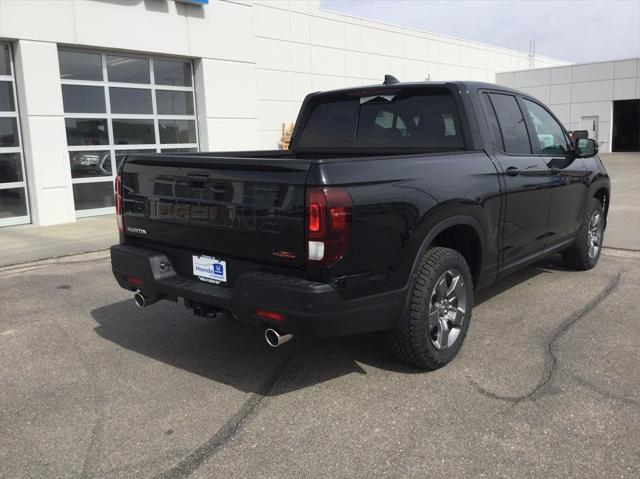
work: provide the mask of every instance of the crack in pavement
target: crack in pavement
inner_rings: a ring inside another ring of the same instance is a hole
[[[293,352],[285,357],[281,363],[259,386],[257,392],[253,393],[242,405],[238,411],[207,441],[193,451],[174,466],[167,470],[155,476],[156,479],[179,479],[188,477],[206,461],[212,457],[226,445],[240,430],[242,425],[256,410],[259,405],[269,394],[279,377],[292,360]]]
[[[531,399],[542,393],[543,389],[551,382],[557,372],[558,360],[555,351],[555,343],[560,338],[575,324],[583,318],[593,309],[603,301],[619,286],[622,275],[627,271],[622,270],[608,283],[604,290],[597,295],[592,301],[560,323],[545,341],[545,370],[541,379],[536,386],[532,388],[529,392],[515,396],[500,395],[485,388],[478,383],[472,378],[468,376],[467,378],[472,386],[481,394],[491,399],[502,401],[510,403],[514,406],[526,400]]]

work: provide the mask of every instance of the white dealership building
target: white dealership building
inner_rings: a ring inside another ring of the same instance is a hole
[[[494,82],[498,72],[516,72],[497,77],[502,82],[526,88],[543,88],[534,92],[552,105],[562,120],[573,126],[580,121],[574,105],[587,96],[572,93],[578,71],[561,60],[530,55],[525,52],[409,29],[324,11],[318,1],[144,0],[0,0],[0,225],[65,223],[80,217],[113,212],[112,182],[119,161],[127,151],[166,151],[275,149],[281,137],[281,124],[294,121],[303,98],[308,92],[381,82],[387,72],[404,81],[468,79]],[[517,70],[544,68],[544,77],[539,79],[536,73],[522,85]],[[614,88],[632,88],[618,85],[618,63],[608,77]],[[600,135],[612,120],[602,114],[598,119]],[[622,73],[638,69],[638,61],[619,65]]]

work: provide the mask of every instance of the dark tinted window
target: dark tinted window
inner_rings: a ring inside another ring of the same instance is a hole
[[[25,188],[13,188],[9,189],[0,189],[0,219],[23,216],[27,215]]]
[[[18,147],[19,143],[18,130],[16,118],[6,117],[0,117],[0,147]]]
[[[193,93],[186,91],[160,90],[156,91],[157,110],[159,115],[194,115],[194,110]]]
[[[0,75],[12,75],[11,69],[10,62],[10,55],[9,46],[0,44]]]
[[[0,183],[19,182],[23,180],[22,165],[20,153],[6,153],[4,154],[0,154]]]
[[[163,60],[154,60],[154,75],[155,83],[161,85],[188,86],[192,86],[191,73],[191,67],[190,62]]]
[[[505,152],[515,154],[524,154],[531,153],[531,148],[524,118],[520,109],[514,96],[505,94],[497,94],[491,93],[490,98],[497,116],[504,145]]]
[[[191,120],[159,120],[160,139],[160,143],[165,144],[191,143],[195,143],[196,141],[195,121]]]
[[[105,145],[109,143],[107,124],[107,120],[103,119],[87,119],[65,118],[67,141],[68,145]]]
[[[89,80],[101,81],[103,79],[102,70],[102,64],[101,55],[96,53],[90,53],[67,51],[61,50],[58,53],[60,71],[62,79]]]
[[[153,120],[139,119],[112,119],[114,142],[116,145],[129,144],[146,144],[155,143],[155,137]]]
[[[106,113],[105,103],[104,88],[99,86],[71,85],[62,85],[63,104],[65,113]]]
[[[491,136],[491,141],[494,147],[495,148],[501,151],[504,151],[504,146],[501,135],[499,126],[494,109],[492,104],[487,93],[482,93],[481,98]]]
[[[12,82],[0,81],[0,111],[15,111],[15,107],[13,93]]]
[[[109,90],[110,98],[111,112],[118,114],[153,114],[151,90],[147,89],[127,88],[123,88],[111,87]]]
[[[464,143],[458,115],[453,96],[446,90],[433,88],[433,91],[414,92],[407,90],[383,96],[373,96],[358,98],[346,96],[338,100],[324,101],[316,105],[304,127],[297,146],[301,148],[378,147],[435,149],[464,149]]]
[[[111,56],[107,56],[107,71],[109,82],[143,83],[146,84],[150,83],[150,74],[149,61],[144,58],[125,57]]]
[[[91,209],[109,207],[114,206],[113,181],[105,181],[107,182],[78,183],[73,185],[73,191],[75,207],[76,210]]]

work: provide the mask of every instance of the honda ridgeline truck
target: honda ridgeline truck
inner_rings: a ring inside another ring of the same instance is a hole
[[[120,166],[116,182],[116,208],[121,243],[111,248],[112,270],[120,286],[135,293],[136,304],[143,307],[159,300],[177,301],[198,315],[213,316],[222,310],[240,321],[263,329],[268,343],[275,347],[296,335],[324,337],[388,330],[391,348],[401,360],[429,370],[446,364],[458,353],[469,327],[475,292],[505,275],[547,255],[560,253],[566,265],[579,271],[593,268],[600,256],[610,197],[610,180],[597,154],[597,145],[592,139],[572,139],[553,113],[538,100],[522,92],[492,84],[472,82],[401,83],[389,76],[383,84],[309,94],[303,102],[288,150],[129,155]]]

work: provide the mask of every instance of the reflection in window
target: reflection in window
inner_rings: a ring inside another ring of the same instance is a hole
[[[185,143],[196,143],[195,121],[191,120],[159,120],[160,138],[160,143],[164,144]]]
[[[107,128],[107,120],[103,119],[87,119],[65,118],[67,141],[68,145],[105,145],[109,143]]]
[[[112,176],[111,154],[108,150],[106,151],[75,151],[69,152],[69,156],[72,178],[98,177],[103,176]]]
[[[155,83],[159,85],[188,86],[192,86],[191,66],[189,62],[164,60],[154,60],[154,75]]]
[[[135,150],[116,150],[115,154],[116,162],[116,167],[118,171],[121,164],[124,159],[125,159],[127,155],[139,154],[150,153],[154,153],[157,151],[154,149],[137,149]]]
[[[27,216],[27,210],[25,188],[18,188],[0,189],[0,219],[24,216]]]
[[[19,138],[18,131],[17,122],[16,118],[12,117],[0,117],[0,147],[19,147]]]
[[[150,84],[150,74],[149,63],[148,59],[129,57],[111,56],[107,56],[107,69],[108,81],[113,82],[141,83]]]
[[[80,183],[73,184],[74,201],[76,210],[95,209],[114,206],[114,193],[112,179],[104,182]]]
[[[117,88],[113,87],[109,89],[110,98],[111,112],[117,114],[153,114],[151,94],[151,90],[147,89],[123,88]]]
[[[22,165],[20,153],[4,153],[0,155],[0,183],[4,183],[19,182],[23,181]]]
[[[114,143],[117,145],[134,144],[151,144],[155,143],[155,137],[153,120],[123,119],[115,119],[112,121],[113,129]]]
[[[12,75],[11,68],[10,55],[9,46],[4,44],[0,44],[0,75],[4,75],[8,76]]]
[[[171,90],[157,90],[156,92],[157,110],[159,115],[194,115],[194,110],[193,93],[191,92]]]
[[[15,111],[15,106],[13,93],[12,82],[6,81],[0,81],[0,110],[5,112],[10,111]]]
[[[58,53],[60,71],[62,79],[84,80],[97,81],[102,81],[102,62],[100,54],[60,50]]]
[[[567,141],[563,130],[556,120],[541,106],[524,98],[524,103],[529,115],[529,117],[534,127],[539,145],[540,152],[544,154],[559,155],[563,155],[567,153],[568,149]]]
[[[63,104],[65,113],[106,113],[105,105],[104,88],[97,86],[73,85],[62,85]]]

